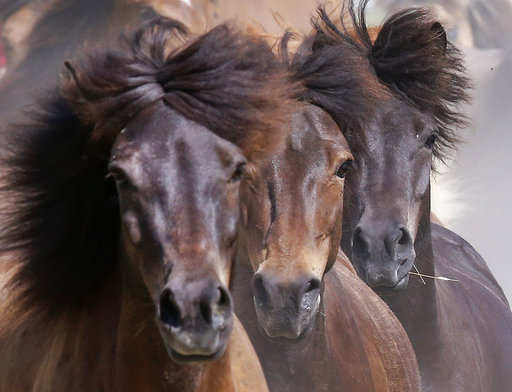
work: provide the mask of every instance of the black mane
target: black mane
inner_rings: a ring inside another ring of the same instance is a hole
[[[112,143],[125,124],[139,111],[161,98],[174,110],[204,125],[221,136],[246,149],[247,155],[267,148],[277,141],[278,128],[282,129],[293,92],[282,66],[264,42],[243,35],[233,26],[225,24],[196,39],[179,22],[163,18],[154,21],[122,41],[117,50],[99,50],[67,66],[71,70],[63,75],[64,82],[34,110],[26,124],[14,126],[4,133],[5,141],[0,152],[0,257],[6,257],[18,266],[18,272],[11,282],[11,286],[20,286],[21,297],[29,307],[38,305],[50,312],[77,310],[93,303],[105,285],[114,284],[117,271],[117,256],[119,229],[117,197],[113,180],[106,177]]]
[[[185,26],[174,20],[157,18],[130,38],[124,40],[124,50],[90,56],[76,66],[70,65],[75,81],[67,93],[75,103],[75,108],[85,122],[96,124],[97,129],[107,128],[117,130],[138,111],[153,101],[162,98],[168,106],[182,115],[203,125],[220,136],[240,146],[246,146],[247,128],[260,130],[269,138],[269,129],[280,128],[286,121],[281,117],[273,118],[263,113],[270,110],[275,113],[283,106],[280,102],[288,100],[290,92],[287,72],[279,63],[263,40],[246,36],[229,24],[223,24],[191,42],[190,35]]]
[[[460,105],[469,101],[468,90],[471,84],[465,73],[461,52],[448,42],[443,29],[429,9],[412,8],[394,14],[383,23],[374,42],[365,20],[365,10],[368,0],[362,0],[357,7],[351,0],[343,11],[339,23],[333,22],[323,6],[318,9],[319,18],[312,21],[314,29],[307,45],[313,48],[312,54],[295,61],[298,78],[305,77],[309,98],[329,111],[340,111],[350,124],[352,108],[358,121],[361,114],[355,106],[365,102],[370,103],[387,94],[392,94],[416,107],[422,112],[432,114],[438,126],[439,140],[434,150],[435,157],[444,160],[460,141],[457,130],[468,125],[467,119],[460,110]],[[340,85],[340,95],[345,95],[344,86],[350,72],[360,74],[352,77],[357,83],[350,83],[361,97],[346,109],[342,108],[343,99],[334,95]],[[317,74],[308,70],[315,61]],[[361,105],[363,112],[369,111],[368,105]]]

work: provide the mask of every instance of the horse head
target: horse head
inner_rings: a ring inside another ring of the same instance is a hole
[[[268,338],[298,339],[305,336],[312,329],[321,299],[323,276],[336,260],[341,233],[343,182],[352,160],[347,144],[337,126],[326,112],[312,105],[306,105],[304,109],[294,114],[291,124],[291,132],[287,140],[286,147],[265,163],[254,167],[248,174],[242,185],[241,195],[242,223],[240,233],[240,242],[245,249],[255,274],[252,279],[254,304],[260,326]]]
[[[428,230],[430,215],[430,176],[434,158],[444,159],[448,151],[454,148],[458,139],[456,128],[465,124],[465,119],[455,106],[467,101],[468,80],[465,76],[460,53],[447,40],[445,30],[428,9],[410,9],[393,15],[383,23],[374,41],[365,23],[364,12],[367,1],[363,1],[358,10],[351,1],[348,9],[352,24],[333,22],[325,10],[321,7],[310,44],[309,59],[297,63],[298,72],[310,88],[309,99],[327,110],[343,131],[354,157],[354,168],[347,177],[345,197],[342,247],[350,258],[361,278],[371,286],[386,291],[398,291],[407,287],[409,274]],[[332,74],[345,76],[330,81],[331,89],[339,92],[329,96],[319,89],[320,81],[325,83],[332,68]],[[353,95],[348,105],[336,101],[338,95],[348,92]],[[314,75],[315,63],[323,63],[323,76]]]
[[[272,152],[283,141],[283,123],[294,106],[291,96],[292,85],[287,82],[286,72],[265,43],[245,36],[232,26],[224,24],[197,38],[190,38],[186,29],[176,21],[159,19],[136,33],[128,42],[128,50],[90,58],[86,64],[68,65],[73,77],[67,92],[74,108],[84,122],[94,125],[91,137],[95,144],[110,146],[108,176],[115,180],[121,225],[121,259],[124,286],[131,296],[154,307],[156,323],[170,357],[181,362],[209,360],[220,356],[225,350],[233,323],[233,306],[228,287],[237,236],[240,180],[248,164]]]
[[[228,290],[230,263],[233,255],[238,217],[238,193],[242,167],[246,164],[246,159],[240,148],[215,134],[203,126],[178,114],[160,101],[142,111],[126,125],[125,130],[117,137],[113,147],[109,170],[117,185],[122,225],[122,241],[132,273],[138,271],[156,307],[156,321],[171,357],[180,360],[208,359],[223,354],[233,322],[232,298]]]

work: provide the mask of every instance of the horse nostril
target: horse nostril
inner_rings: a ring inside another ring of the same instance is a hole
[[[408,230],[405,226],[400,226],[396,231],[391,234],[385,239],[384,243],[387,254],[394,259],[397,259],[401,261],[405,261],[412,250],[412,238]]]
[[[165,289],[160,298],[160,319],[162,323],[171,327],[176,328],[180,327],[182,323],[180,310],[174,298],[174,296],[170,289]]]
[[[320,288],[321,284],[320,280],[316,278],[313,278],[306,284],[306,288],[304,292],[305,294]]]
[[[201,301],[199,305],[200,311],[200,313],[202,317],[207,324],[211,324],[212,320],[212,311],[211,304],[207,301]]]
[[[222,287],[218,287],[219,298],[217,302],[217,306],[222,309],[230,307],[231,303],[230,297],[226,289]]]
[[[318,299],[319,294],[319,290],[321,286],[321,281],[316,278],[312,278],[303,286],[299,295],[299,307],[307,311],[311,311],[315,305]]]
[[[230,295],[224,287],[218,286],[213,292],[207,291],[212,295],[204,295],[202,300],[199,303],[199,311],[201,316],[206,323],[206,324],[211,325],[215,324],[218,320],[220,323],[223,318],[227,318],[229,313],[231,310],[231,302]]]
[[[252,281],[254,296],[257,302],[260,306],[264,306],[268,305],[268,294],[264,284],[263,278],[257,275],[255,275]]]
[[[354,255],[360,258],[365,259],[369,257],[369,242],[365,237],[361,227],[356,227],[353,232],[353,242],[352,251]]]
[[[406,246],[410,244],[412,241],[411,236],[407,228],[403,227],[401,228],[400,229],[401,235],[398,241],[398,245],[402,245]]]

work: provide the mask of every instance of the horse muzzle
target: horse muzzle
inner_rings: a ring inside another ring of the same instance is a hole
[[[233,326],[232,299],[227,289],[217,283],[209,283],[196,295],[181,289],[179,293],[173,291],[170,287],[166,287],[161,294],[157,314],[156,321],[170,357],[177,362],[195,362],[211,360],[220,357],[224,352]]]
[[[265,337],[271,339],[299,340],[307,335],[312,328],[321,300],[321,283],[316,277],[307,277],[291,284],[280,284],[271,278],[262,273],[257,273],[253,278],[254,305],[259,324]]]

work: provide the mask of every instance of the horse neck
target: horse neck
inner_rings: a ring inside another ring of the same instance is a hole
[[[402,323],[416,349],[419,345],[424,343],[415,342],[415,336],[427,344],[435,345],[437,340],[438,324],[438,314],[436,280],[426,277],[422,279],[419,276],[411,275],[408,286],[405,290],[395,295],[382,298],[388,305]],[[427,196],[422,203],[420,209],[420,218],[415,243],[416,259],[414,264],[420,273],[431,276],[435,276],[436,272],[436,268],[433,250],[431,233],[430,200],[430,190]],[[431,335],[428,339],[412,333],[412,331],[428,331]],[[411,272],[416,272],[414,266]]]

